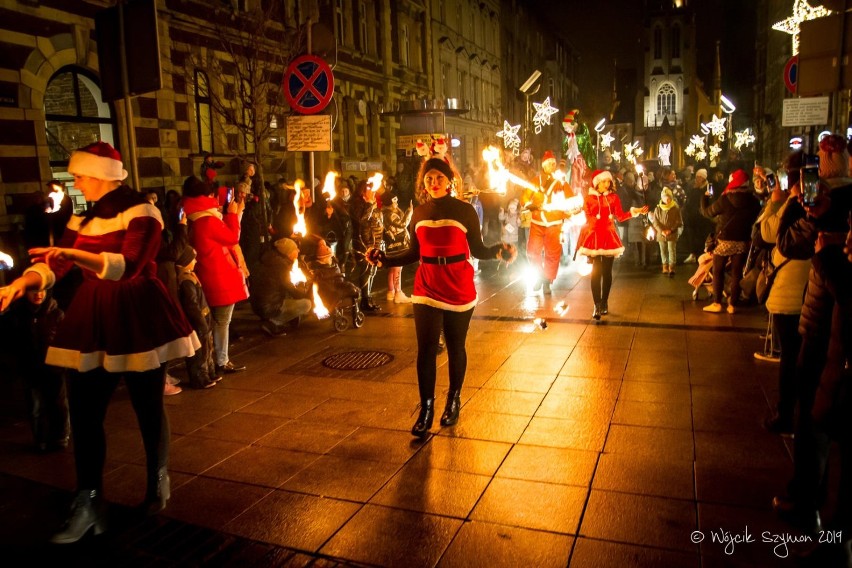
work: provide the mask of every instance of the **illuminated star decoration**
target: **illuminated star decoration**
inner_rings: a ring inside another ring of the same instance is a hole
[[[635,164],[638,158],[643,154],[644,150],[639,146],[639,141],[634,142],[629,144],[624,145],[624,156],[627,161],[633,164]]]
[[[504,120],[503,130],[496,133],[496,136],[503,138],[504,148],[512,148],[513,154],[518,156],[521,140],[517,133],[521,126],[520,124],[513,126],[509,124],[509,122]]]
[[[700,162],[704,160],[707,155],[706,151],[703,148],[696,151],[695,155],[695,159]]]
[[[815,7],[810,6],[806,0],[794,0],[793,10],[793,14],[784,20],[776,23],[772,26],[772,29],[784,32],[792,35],[792,54],[797,55],[799,51],[799,36],[801,23],[807,21],[823,17],[832,13],[831,11],[821,6]]]
[[[609,131],[601,136],[601,148],[609,148],[612,143],[615,139]]]
[[[737,150],[741,150],[743,146],[744,147],[751,145],[755,142],[755,136],[751,132],[749,128],[746,128],[745,130],[734,133],[735,139],[734,146]]]
[[[724,141],[725,138],[727,117],[719,117],[714,113],[711,121],[707,123],[707,126],[710,130],[713,135],[720,141]]]
[[[712,144],[709,149],[709,158],[711,162],[715,162],[722,150],[722,148],[716,144]]]
[[[611,155],[614,161],[619,162],[620,162],[621,158],[621,152],[615,151],[616,152],[612,152]]]
[[[551,125],[551,115],[559,112],[559,108],[551,107],[549,97],[547,97],[543,103],[537,103],[533,102],[535,113],[533,120],[535,126],[534,130],[536,134],[540,133],[543,125]]]

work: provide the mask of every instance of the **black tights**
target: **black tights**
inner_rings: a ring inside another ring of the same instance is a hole
[[[614,261],[614,257],[610,256],[596,256],[592,258],[592,270],[590,279],[591,287],[594,303],[597,304],[603,301],[608,301],[608,298],[612,282],[612,270]]]
[[[99,368],[84,373],[70,371],[67,382],[78,489],[102,489],[103,470],[106,454],[106,439],[103,424],[112,394],[123,376],[141,431],[147,464],[148,492],[155,491],[158,471],[168,465],[169,427],[163,403],[163,393],[165,378],[165,364],[158,368],[142,372],[111,373]]]
[[[414,304],[413,308],[418,348],[416,368],[421,401],[434,398],[436,379],[436,362],[440,332],[443,328],[447,349],[450,386],[450,391],[460,391],[465,377],[467,358],[465,345],[473,308],[463,312],[455,312],[421,304]]]

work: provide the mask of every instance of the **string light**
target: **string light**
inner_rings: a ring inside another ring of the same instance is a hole
[[[831,14],[832,12],[822,6],[814,7],[810,6],[807,0],[794,0],[793,8],[793,12],[791,16],[773,25],[771,29],[784,32],[792,35],[792,54],[797,55],[799,51],[799,36],[801,23],[823,17]]]
[[[543,103],[537,103],[533,102],[533,106],[535,110],[535,114],[533,121],[535,128],[534,130],[536,134],[540,133],[543,125],[551,125],[551,115],[559,112],[559,109],[551,106],[550,97],[547,97]]]

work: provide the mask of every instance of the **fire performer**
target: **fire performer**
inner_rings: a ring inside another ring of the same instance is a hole
[[[411,242],[408,250],[396,256],[389,256],[377,248],[368,249],[366,257],[371,264],[390,267],[401,266],[420,261],[415,278],[412,301],[418,346],[417,369],[421,405],[419,416],[411,431],[414,436],[424,438],[433,424],[436,375],[436,360],[439,347],[439,336],[442,330],[446,339],[450,386],[445,409],[440,420],[442,426],[454,425],[458,420],[461,403],[460,394],[465,375],[467,362],[465,342],[477,295],[474,283],[474,268],[468,260],[472,256],[482,259],[501,259],[511,263],[517,255],[516,247],[504,242],[487,248],[482,241],[478,218],[472,206],[452,195],[452,190],[461,183],[461,177],[442,155],[428,158],[420,168],[416,187],[429,193],[426,201],[415,209],[409,227]]]
[[[67,382],[78,489],[66,524],[50,541],[59,544],[76,542],[92,529],[96,535],[104,530],[106,522],[102,492],[106,444],[103,422],[112,394],[123,376],[140,427],[147,463],[146,511],[153,513],[163,509],[169,496],[168,460],[169,432],[163,401],[167,361],[192,355],[201,346],[189,323],[156,275],[155,257],[158,252],[163,224],[160,212],[139,193],[121,182],[127,177],[119,154],[109,143],[97,142],[73,152],[67,165],[76,186],[94,206],[82,216],[72,216],[59,247],[33,248],[29,252],[35,263],[7,287],[0,289],[0,312],[24,294],[27,289],[50,288],[76,264],[84,275],[47,351],[45,363],[69,369]]]
[[[540,277],[534,289],[539,290],[543,285],[543,294],[551,294],[551,285],[557,276],[562,250],[560,239],[563,220],[572,214],[553,205],[555,201],[562,201],[574,195],[572,188],[565,182],[564,171],[561,176],[557,171],[557,162],[553,153],[549,150],[542,156],[542,171],[534,182],[537,187],[525,189],[521,196],[521,207],[532,213],[531,223],[527,246],[527,256],[531,265],[538,269]]]
[[[613,218],[622,221],[648,212],[648,205],[641,208],[631,207],[628,212],[624,212],[619,199],[614,190],[614,182],[611,172],[604,170],[598,170],[593,173],[592,182],[593,188],[589,192],[584,202],[584,207],[587,223],[582,230],[578,242],[578,254],[587,256],[592,266],[591,279],[591,287],[594,303],[593,317],[596,321],[608,313],[608,298],[612,281],[612,270],[614,259],[623,253],[624,247],[619,237]]]

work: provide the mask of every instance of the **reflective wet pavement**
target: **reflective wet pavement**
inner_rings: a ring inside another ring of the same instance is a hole
[[[336,333],[330,321],[308,321],[282,338],[266,338],[245,306],[237,310],[234,326],[244,337],[233,346],[232,357],[250,370],[226,377],[215,389],[185,392],[167,398],[172,430],[172,499],[163,515],[142,521],[128,508],[142,499],[144,457],[132,410],[124,392],[117,392],[106,419],[109,441],[104,493],[113,506],[113,528],[103,536],[65,547],[45,546],[75,483],[71,453],[33,454],[15,386],[5,380],[0,437],[0,543],[12,567],[62,561],[63,565],[138,565],[319,566],[352,565],[405,566],[793,566],[760,534],[796,533],[774,518],[769,506],[772,495],[782,493],[791,470],[790,445],[760,427],[775,397],[777,366],[752,359],[766,324],[761,307],[748,308],[735,315],[703,313],[686,281],[694,266],[682,266],[674,279],[618,262],[608,315],[597,325],[590,318],[592,303],[587,281],[564,267],[551,296],[525,294],[519,271],[484,263],[478,282],[480,298],[468,339],[468,369],[459,424],[448,428],[435,427],[426,442],[415,441],[408,432],[416,415],[415,341],[410,306],[387,304],[360,329]],[[334,370],[318,363],[328,355],[362,348],[392,353],[392,363],[370,371]],[[730,555],[718,540],[725,531],[734,536],[750,533],[755,542],[737,544]],[[447,388],[446,354],[439,356],[438,411]]]

